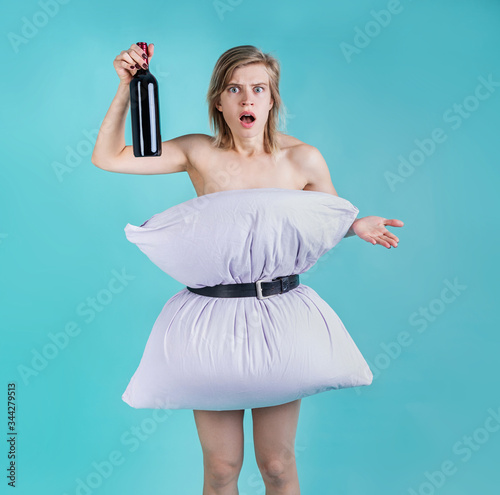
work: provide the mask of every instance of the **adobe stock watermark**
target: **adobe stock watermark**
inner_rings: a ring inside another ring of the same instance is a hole
[[[432,471],[426,471],[422,474],[426,481],[422,481],[417,488],[408,487],[408,495],[434,495],[438,489],[443,487],[449,479],[449,478],[457,473],[460,466],[469,461],[493,436],[492,434],[498,432],[500,428],[500,406],[496,411],[492,408],[487,409],[488,416],[470,435],[465,434],[452,445],[451,450],[454,455],[459,457],[457,461],[452,458],[445,459],[437,468]]]
[[[106,124],[104,120],[101,124],[100,128],[84,129],[80,132],[84,135],[76,144],[70,145],[66,145],[64,149],[64,159],[51,161],[51,167],[59,183],[62,183],[67,175],[71,175],[84,161],[88,164],[85,159],[92,155],[99,133],[102,135],[115,132],[115,128],[110,122]],[[160,78],[167,78],[171,73],[161,70],[159,63],[156,68],[153,72]]]
[[[156,406],[153,410],[150,417],[144,418],[138,426],[132,426],[120,435],[120,443],[122,447],[111,451],[108,454],[104,459],[92,462],[88,473],[83,477],[76,478],[75,483],[76,487],[70,492],[66,492],[62,495],[70,495],[71,492],[77,495],[91,495],[103,485],[113,474],[117,468],[126,462],[128,453],[136,452],[157,430],[159,425],[167,420],[174,412],[168,409],[162,409],[162,405],[157,402]]]
[[[439,296],[431,300],[424,306],[420,306],[417,311],[411,313],[408,320],[411,327],[416,327],[417,334],[423,334],[429,327],[433,323],[444,313],[449,305],[454,303],[457,299],[466,290],[467,286],[460,283],[456,276],[452,283],[447,279],[442,280],[444,286]],[[373,374],[373,381],[378,378],[383,370],[387,370],[395,360],[401,356],[404,348],[411,346],[415,341],[410,332],[406,330],[402,330],[393,341],[387,343],[383,342],[379,346],[383,349],[373,358],[373,363],[365,358]],[[361,389],[366,387],[356,387],[355,390],[358,395],[362,393]]]
[[[398,157],[399,162],[395,171],[384,171],[384,177],[392,193],[395,191],[398,184],[402,184],[415,173],[416,169],[424,164],[427,159],[435,153],[438,145],[446,141],[448,137],[445,130],[441,127],[435,127],[430,133],[429,137],[414,140],[415,146],[406,157],[400,154]],[[489,74],[487,79],[482,76],[478,76],[479,83],[476,87],[473,93],[467,96],[459,103],[455,103],[444,111],[442,117],[443,122],[450,125],[450,129],[454,131],[460,128],[465,120],[469,119],[480,107],[481,102],[488,100],[500,85],[500,81],[493,80],[493,75]]]
[[[49,366],[50,362],[54,361],[69,345],[71,340],[78,336],[82,330],[81,324],[74,320],[67,322],[62,330],[54,333],[49,331],[47,335],[49,341],[39,351],[36,347],[31,349],[31,360],[28,364],[18,364],[17,370],[25,386],[29,385],[30,381],[37,376]],[[130,281],[137,278],[126,273],[125,268],[122,268],[120,272],[114,269],[111,271],[112,277],[110,278],[106,287],[98,291],[95,295],[86,297],[86,299],[75,307],[75,311],[78,316],[84,318],[83,323],[88,324],[95,320],[98,314],[111,304],[117,294],[121,293],[128,286]]]
[[[51,164],[52,169],[59,183],[62,183],[65,177],[70,174],[83,163],[85,158],[92,155],[99,134],[104,135],[115,132],[115,128],[113,124],[103,119],[100,128],[94,128],[89,131],[86,128],[81,131],[84,137],[75,144],[65,146],[65,152],[64,161],[53,161]]]
[[[71,174],[84,162],[87,157],[92,155],[99,132],[104,135],[110,132],[114,132],[114,127],[109,123],[107,124],[103,122],[99,128],[93,128],[90,130],[84,129],[80,132],[85,136],[75,144],[65,146],[64,160],[57,161],[57,159],[51,163],[51,167],[59,183],[63,182],[66,176]]]
[[[39,0],[37,3],[40,9],[33,14],[29,18],[25,16],[21,17],[21,22],[20,33],[12,32],[7,33],[7,37],[15,54],[17,54],[20,50],[20,46],[25,45],[38,34],[40,30],[44,28],[48,24],[50,19],[55,17],[59,12],[60,6],[68,4],[71,0]]]
[[[187,224],[193,225],[200,221],[200,216],[211,200],[205,196],[213,193],[222,192],[221,188],[230,186],[232,179],[242,173],[243,169],[242,165],[236,162],[228,162],[219,170],[213,173],[208,181],[204,185],[203,194],[176,206],[181,209],[183,222]],[[227,226],[232,226],[232,223]]]
[[[240,5],[244,0],[213,0],[212,4],[218,16],[220,21],[223,21],[226,13],[234,11],[234,7]]]
[[[63,182],[65,176],[72,173],[78,166],[80,166],[84,159],[92,154],[99,130],[94,128],[88,131],[86,129],[82,130],[83,138],[73,145],[65,145],[65,152],[64,163],[61,161],[53,161],[51,164],[52,169],[59,183]]]
[[[352,43],[341,42],[339,46],[347,63],[351,63],[353,55],[358,55],[371,44],[373,40],[381,34],[382,30],[389,26],[395,16],[401,13],[404,9],[399,0],[389,0],[385,8],[378,11],[372,9],[370,12],[372,19],[365,23],[362,29],[357,26],[354,29],[355,34]],[[410,2],[413,0],[407,0]]]

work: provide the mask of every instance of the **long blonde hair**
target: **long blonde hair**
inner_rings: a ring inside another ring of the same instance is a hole
[[[273,106],[270,111],[264,132],[264,152],[274,155],[279,151],[279,147],[277,137],[279,124],[285,125],[284,111],[286,111],[279,92],[280,66],[279,61],[269,53],[264,53],[257,47],[250,45],[241,45],[228,50],[221,55],[215,65],[207,94],[207,98],[210,126],[215,136],[214,146],[223,149],[234,149],[234,141],[231,131],[222,114],[216,106],[224,89],[231,78],[235,69],[252,64],[260,63],[264,65],[269,77],[269,82]]]

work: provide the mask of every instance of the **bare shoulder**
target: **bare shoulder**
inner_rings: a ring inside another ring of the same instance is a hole
[[[182,149],[187,159],[187,165],[196,168],[201,159],[202,161],[204,156],[206,157],[212,147],[214,140],[212,136],[200,133],[193,133],[191,134],[185,134],[174,139]]]
[[[278,137],[278,143],[281,149],[293,152],[299,147],[305,147],[310,146],[302,141],[290,135],[285,134],[280,132],[277,137]]]
[[[192,151],[196,152],[201,150],[205,148],[213,141],[212,137],[208,135],[199,133],[194,133],[192,134],[186,134],[175,138],[178,142],[188,153]]]
[[[302,141],[290,135],[282,134],[280,133],[278,137],[279,146],[287,154],[287,158],[298,164],[302,164],[319,158],[320,153],[317,148]]]
[[[288,159],[292,162],[299,172],[307,181],[307,183],[303,190],[309,190],[329,193],[334,195],[338,195],[332,183],[328,166],[321,152],[314,146],[306,143],[292,136],[280,134],[279,139],[280,147],[286,152]]]

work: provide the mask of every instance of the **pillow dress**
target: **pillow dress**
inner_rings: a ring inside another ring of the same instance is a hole
[[[122,396],[126,403],[135,408],[223,410],[245,409],[277,405],[329,390],[370,385],[373,378],[371,370],[336,313],[311,287],[301,283],[297,288],[265,299],[253,297],[214,297],[196,294],[184,288],[168,300],[154,323],[139,364]],[[344,237],[360,211],[347,200],[324,192],[271,188],[255,188],[215,192],[191,199],[154,215],[140,226],[126,224],[126,237],[163,271],[184,285],[194,288],[224,284],[252,283],[305,272]]]

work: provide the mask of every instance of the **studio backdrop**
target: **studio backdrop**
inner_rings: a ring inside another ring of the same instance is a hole
[[[270,1],[254,0],[128,1],[31,0],[2,3],[0,21],[2,35],[0,212],[2,425],[1,493],[52,495],[200,494],[203,486],[203,457],[191,410],[134,409],[121,397],[139,361],[156,318],[166,301],[185,286],[165,274],[125,238],[125,224],[139,225],[154,214],[197,196],[187,173],[160,175],[121,174],[104,171],[90,161],[96,138],[119,82],[112,60],[139,40],[156,45],[150,68],[158,83],[162,140],[192,133],[210,134],[206,93],[217,57],[231,47],[250,43],[277,57],[281,65],[280,93],[287,110],[285,132],[319,149],[326,161],[338,195],[359,208],[359,218],[372,215],[403,220],[405,227],[388,229],[400,238],[398,247],[389,249],[352,237],[345,238],[300,277],[338,313],[373,373],[372,385],[324,392],[302,399],[295,449],[301,492],[308,495],[493,495],[499,492],[500,402],[497,367],[500,339],[496,321],[498,221],[500,80],[500,2],[493,0]],[[265,489],[254,456],[251,413],[245,411],[245,458],[238,485],[241,495],[264,495]],[[125,127],[126,143],[132,144],[130,114]]]

